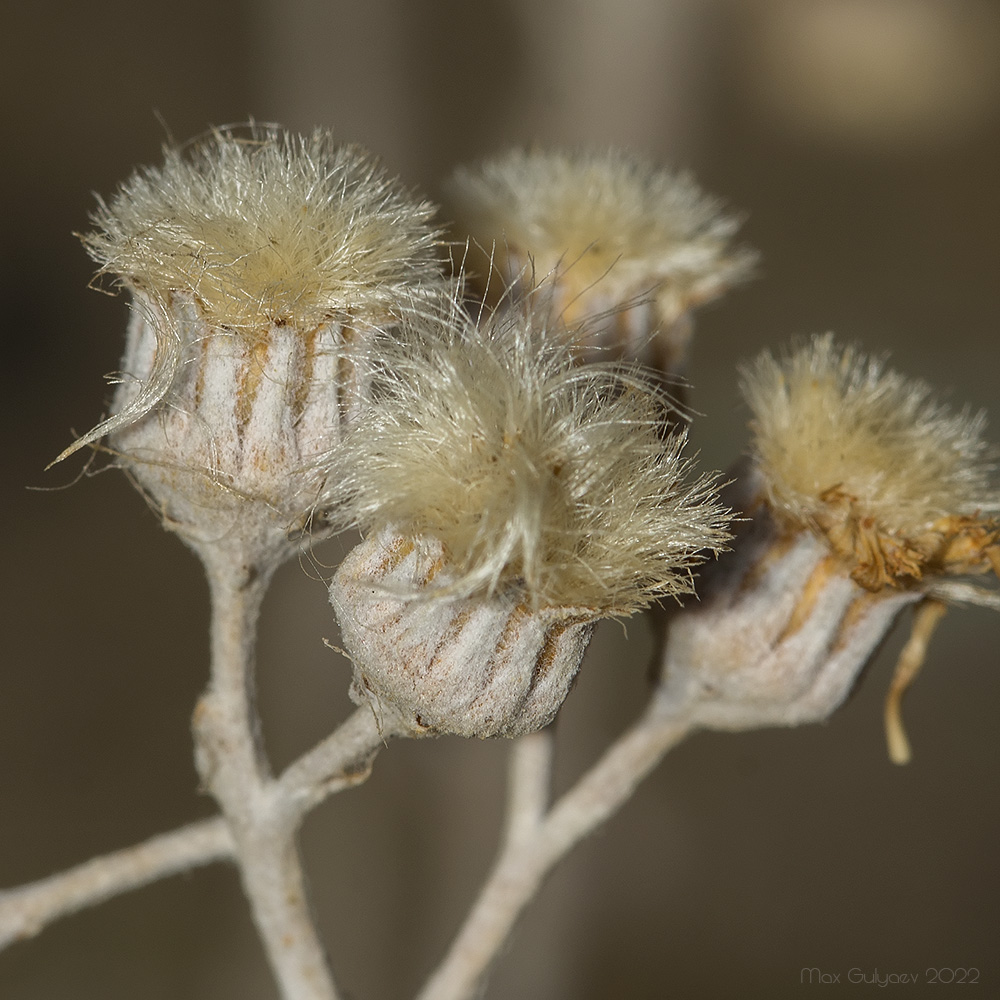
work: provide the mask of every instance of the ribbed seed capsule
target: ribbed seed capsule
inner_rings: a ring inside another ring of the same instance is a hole
[[[539,729],[550,722],[567,694],[591,636],[595,614],[591,609],[550,607],[535,610],[508,594],[452,599],[412,599],[414,591],[448,584],[440,550],[420,549],[390,528],[356,546],[339,568],[329,592],[355,669],[351,695],[358,704],[370,703],[381,717],[389,717],[410,736],[453,734],[469,737],[512,737]]]
[[[278,562],[294,553],[307,526],[313,538],[324,533],[325,511],[318,504],[326,479],[325,464],[363,398],[374,335],[396,329],[408,313],[434,309],[453,294],[435,259],[436,234],[429,224],[433,206],[415,199],[360,149],[338,146],[320,129],[307,139],[252,126],[242,131],[218,131],[188,149],[167,148],[164,166],[137,172],[93,217],[99,228],[83,238],[90,254],[132,297],[133,315],[112,415],[64,452],[60,458],[106,435],[116,457],[174,530],[199,550],[239,535],[252,553]]]
[[[163,327],[174,329],[181,345],[176,375],[162,403],[138,419],[116,428],[107,439],[122,465],[160,511],[166,524],[196,548],[238,535],[255,550],[282,559],[295,550],[304,531],[324,532],[322,511],[312,520],[325,475],[315,462],[338,441],[341,419],[340,376],[343,354],[343,332],[339,323],[326,323],[306,333],[291,326],[275,325],[252,336],[211,327],[199,305],[182,293],[171,295],[166,310],[136,294],[123,365],[129,376],[120,383],[111,408],[114,415],[126,411],[148,381]]]
[[[765,504],[749,502],[745,508],[753,520],[736,533],[733,549],[703,573],[698,602],[687,607],[670,624],[663,666],[663,694],[670,699],[691,704],[691,716],[704,727],[727,730],[796,725],[824,720],[844,701],[866,663],[904,608],[922,600],[922,593],[911,590],[867,591],[851,578],[842,561],[821,538],[808,531],[792,531],[774,518]]]

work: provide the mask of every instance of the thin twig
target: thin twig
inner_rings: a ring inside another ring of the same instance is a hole
[[[508,778],[507,813],[505,823],[504,843],[521,840],[534,832],[544,817],[550,803],[552,766],[554,754],[554,728],[550,726],[540,731],[519,737],[511,748]]]
[[[92,859],[66,871],[17,888],[0,892],[0,950],[16,940],[30,938],[57,919],[173,874],[216,861],[230,859],[233,853],[233,841],[223,817],[215,817],[182,827],[121,850]]]
[[[209,687],[196,708],[194,723],[196,759],[202,780],[216,798],[229,825],[235,844],[235,855],[251,912],[284,1000],[336,1000],[338,994],[307,903],[302,869],[295,837],[302,812],[290,809],[278,783],[271,779],[261,745],[259,723],[253,697],[255,640],[260,606],[269,576],[248,560],[205,559],[212,599],[212,675]]]
[[[618,810],[665,754],[691,731],[692,724],[686,713],[679,713],[663,700],[655,698],[645,713],[607,750],[598,762],[559,800],[532,833],[507,839],[493,870],[443,962],[431,976],[418,996],[418,1000],[464,1000],[477,995],[484,977],[527,903],[534,897],[547,873],[574,845]]]
[[[359,708],[332,733],[288,767],[279,778],[277,784],[281,794],[288,801],[288,808],[300,817],[332,794],[360,783],[368,777],[374,756],[394,733],[384,728],[367,705]]]

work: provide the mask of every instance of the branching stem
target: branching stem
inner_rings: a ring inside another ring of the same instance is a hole
[[[250,909],[284,1000],[336,1000],[338,995],[306,899],[303,876],[295,835],[302,813],[288,808],[279,783],[271,779],[263,751],[253,693],[255,641],[259,612],[269,575],[224,559],[205,559],[212,599],[212,672],[209,687],[196,708],[194,722],[196,759],[203,782],[221,806],[235,844],[235,855]]]
[[[396,733],[378,721],[368,707],[360,708],[334,732],[275,779],[271,776],[263,749],[254,698],[254,652],[258,616],[269,576],[223,560],[206,560],[212,598],[212,679],[194,714],[196,760],[202,780],[221,807],[224,816],[194,824],[30,885],[0,893],[0,946],[34,933],[58,917],[178,871],[223,858],[236,860],[255,921],[284,1000],[337,1000],[338,995],[305,896],[303,874],[295,839],[302,817],[328,795],[363,781],[380,746]],[[549,730],[523,737],[514,744],[509,778],[509,805],[502,849],[494,868],[445,959],[420,993],[419,1000],[464,1000],[475,995],[518,918],[554,865],[581,839],[616,812],[667,751],[692,729],[690,714],[655,697],[645,713],[561,799],[549,808],[554,735]]]
[[[154,837],[141,843],[91,860],[63,872],[17,888],[0,892],[0,950],[15,941],[31,937],[57,919],[173,874],[212,862],[232,858],[233,842],[227,825],[221,817],[214,817]]]
[[[234,860],[234,842],[227,822],[221,815],[153,837],[146,841],[93,859],[65,871],[0,893],[0,950],[19,940],[32,937],[54,921],[169,876],[217,861]],[[369,773],[371,759],[389,734],[377,726],[369,709],[359,709],[329,736],[293,764],[280,776],[280,792],[290,816],[299,818],[329,795],[360,783]]]
[[[496,863],[446,957],[419,994],[418,1000],[465,1000],[478,995],[484,977],[522,911],[537,892],[545,876],[573,846],[617,811],[667,752],[690,732],[693,724],[686,713],[655,697],[643,715],[607,750],[598,762],[546,813],[530,824],[527,819],[525,779],[511,780],[516,792],[508,819],[507,836]],[[539,749],[526,744],[514,748],[513,774],[524,768],[528,757]]]
[[[368,706],[361,706],[330,735],[288,767],[278,780],[279,789],[287,804],[287,808],[300,818],[330,795],[363,782],[370,773],[372,761],[379,750],[396,733],[378,720]]]

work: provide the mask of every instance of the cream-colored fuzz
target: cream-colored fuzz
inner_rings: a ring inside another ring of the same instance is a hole
[[[537,312],[516,310],[486,319],[480,328],[460,317],[378,347],[382,374],[374,380],[373,404],[348,433],[339,450],[333,506],[341,506],[367,534],[392,526],[407,538],[443,548],[448,584],[431,584],[426,593],[447,597],[492,594],[514,588],[531,607],[588,607],[596,616],[628,614],[660,597],[691,592],[691,569],[727,542],[726,515],[715,493],[715,476],[690,477],[690,463],[680,456],[685,438],[664,431],[665,401],[635,374],[604,365],[576,366],[571,346]]]
[[[868,589],[913,585],[927,576],[986,572],[998,562],[1000,493],[994,477],[996,451],[983,438],[984,416],[953,412],[935,400],[927,384],[907,379],[825,335],[816,337],[778,361],[767,352],[743,370],[742,390],[753,413],[753,455],[765,478],[768,500],[788,521],[824,533],[835,551],[851,560],[853,578]]]
[[[537,277],[552,276],[560,290],[554,301],[569,323],[649,302],[655,303],[654,315],[646,323],[647,333],[676,321],[688,308],[713,297],[749,275],[757,258],[755,252],[732,245],[740,221],[722,211],[719,202],[703,193],[689,174],[672,174],[625,152],[579,153],[516,150],[474,167],[459,168],[451,179],[449,194],[460,224],[479,246],[491,253],[500,273],[510,281],[532,265]]]
[[[217,131],[192,147],[166,148],[164,166],[139,170],[92,216],[99,229],[82,238],[102,275],[110,275],[130,292],[156,336],[155,351],[142,370],[125,365],[123,379],[142,382],[124,403],[120,394],[114,415],[68,447],[56,461],[145,415],[165,400],[183,364],[189,363],[190,333],[177,309],[178,300],[193,304],[205,328],[242,340],[245,351],[259,353],[259,344],[284,327],[307,342],[331,326],[350,328],[392,327],[403,313],[432,309],[453,293],[437,261],[437,234],[430,222],[434,206],[416,199],[360,148],[337,146],[328,132],[319,129],[306,139],[276,129],[251,126],[243,132]]]
[[[484,598],[420,601],[392,596],[426,588],[442,570],[442,550],[426,546],[419,548],[389,528],[358,545],[342,562],[329,592],[355,672],[351,695],[358,704],[369,704],[390,731],[402,731],[411,736],[450,734],[481,738],[522,735],[548,725],[568,693],[591,636],[593,613],[588,609],[532,609],[507,592]]]
[[[392,315],[425,284],[441,285],[430,203],[416,199],[397,181],[387,176],[369,154],[355,146],[337,146],[328,130],[316,130],[310,137],[298,137],[274,128],[251,127],[242,132],[219,130],[189,148],[166,148],[164,166],[139,170],[93,216],[99,229],[83,238],[102,273],[115,276],[128,286],[159,294],[180,290],[192,293],[213,325],[249,332],[287,323],[306,330],[345,312]]]

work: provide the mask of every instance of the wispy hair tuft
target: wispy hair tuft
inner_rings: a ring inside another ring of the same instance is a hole
[[[397,339],[380,351],[380,374],[373,382],[371,406],[338,448],[338,468],[344,471],[335,492],[349,519],[370,533],[389,526],[415,541],[424,539],[444,550],[444,572],[427,586],[427,596],[464,596],[513,587],[532,605],[591,608],[599,615],[628,614],[658,598],[692,591],[691,568],[727,542],[727,515],[716,496],[714,475],[689,478],[690,462],[681,456],[684,435],[666,435],[664,419],[667,402],[636,373],[606,365],[576,366],[569,343],[547,329],[539,311],[524,307],[488,317],[479,327],[456,313],[444,327]]]
[[[508,246],[533,257],[539,274],[556,267],[573,269],[578,286],[602,281],[602,286],[620,289],[621,301],[665,283],[660,293],[680,301],[674,312],[711,297],[748,276],[757,258],[753,251],[731,245],[740,220],[723,212],[718,201],[704,193],[689,174],[668,172],[643,159],[621,151],[583,152],[514,150],[476,166],[458,168],[447,189],[456,216],[473,238],[488,250],[494,243],[500,259]]]
[[[753,452],[765,479],[771,504],[790,521],[823,530],[840,550],[851,552],[859,564],[854,577],[871,588],[920,579],[925,572],[980,572],[1000,563],[996,516],[1000,509],[1000,489],[995,478],[997,450],[984,439],[985,416],[964,411],[956,413],[937,400],[928,384],[905,377],[850,347],[839,346],[830,334],[815,337],[776,360],[768,351],[742,370],[742,391],[752,411]]]
[[[431,224],[434,206],[416,198],[383,171],[374,158],[356,146],[336,146],[329,131],[318,129],[304,138],[273,127],[252,125],[242,130],[219,129],[189,147],[166,147],[164,165],[140,169],[92,214],[98,229],[82,238],[103,274],[115,275],[126,287],[162,298],[175,291],[193,294],[213,323],[246,333],[283,322],[306,328],[354,311],[394,316],[402,302],[414,299],[423,283],[441,284],[435,248],[437,234]]]
[[[850,347],[839,346],[829,334],[815,337],[777,361],[768,351],[743,370],[742,390],[753,413],[754,450],[768,474],[776,505],[798,520],[809,521],[824,493],[834,488],[850,493],[868,514],[889,531],[916,532],[943,516],[1000,510],[1000,492],[993,480],[995,450],[984,440],[985,414],[955,413],[934,398],[929,384],[905,377]]]

